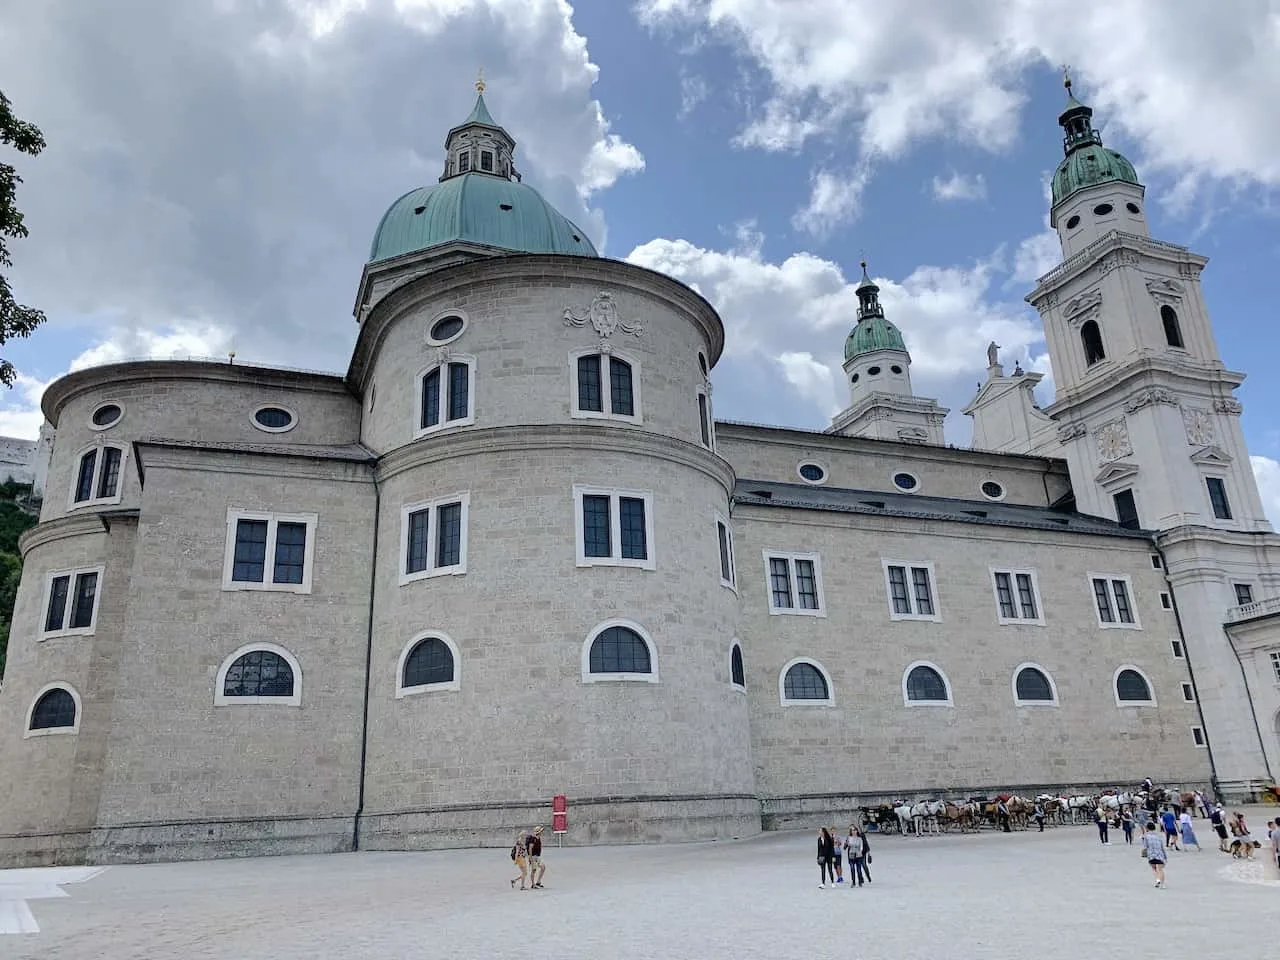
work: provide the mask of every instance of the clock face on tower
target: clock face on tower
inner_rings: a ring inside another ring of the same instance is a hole
[[[1132,454],[1132,450],[1125,421],[1121,418],[1101,425],[1096,432],[1097,449],[1100,459],[1105,462],[1117,459]]]

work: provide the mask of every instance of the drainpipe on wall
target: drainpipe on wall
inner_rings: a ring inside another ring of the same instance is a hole
[[[370,593],[366,644],[365,683],[362,717],[362,731],[358,779],[358,801],[353,823],[352,851],[360,850],[360,827],[365,801],[365,786],[366,776],[372,649],[374,630],[374,604],[376,584],[380,514],[380,487],[375,475],[374,482],[374,518],[372,551],[370,569]]]

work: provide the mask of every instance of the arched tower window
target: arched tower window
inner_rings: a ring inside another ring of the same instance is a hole
[[[1081,328],[1080,334],[1085,355],[1086,364],[1090,366],[1106,358],[1099,326],[1095,320],[1088,320]]]
[[[740,646],[735,642],[731,648],[731,683],[736,687],[745,688],[745,673],[742,652]]]
[[[1160,315],[1168,345],[1177,348],[1185,348],[1176,311],[1170,305],[1163,305],[1160,309]]]

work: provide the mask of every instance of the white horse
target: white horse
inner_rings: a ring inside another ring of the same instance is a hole
[[[1079,795],[1070,797],[1067,801],[1072,823],[1086,822],[1090,818],[1095,807],[1094,798],[1088,796]]]
[[[915,806],[903,800],[892,808],[899,822],[900,832],[905,836],[912,832],[920,836],[920,823],[914,815]]]

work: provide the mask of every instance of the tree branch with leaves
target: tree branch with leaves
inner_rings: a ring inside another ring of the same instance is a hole
[[[13,267],[7,241],[26,237],[29,233],[15,204],[16,188],[22,182],[13,165],[0,162],[0,346],[17,337],[26,337],[46,319],[43,312],[16,302],[3,268]],[[30,156],[38,155],[46,145],[42,132],[33,124],[20,119],[13,113],[11,101],[0,91],[0,145],[8,146]],[[0,383],[12,387],[18,372],[8,360],[0,359]]]

